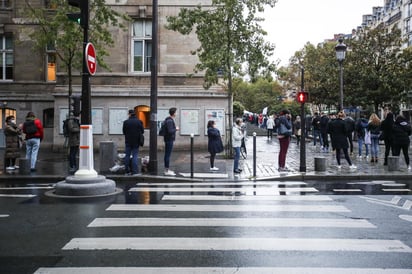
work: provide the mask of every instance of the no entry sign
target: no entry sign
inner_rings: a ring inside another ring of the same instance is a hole
[[[94,75],[96,71],[96,54],[95,49],[92,43],[87,43],[85,49],[85,57],[86,65],[90,75]]]

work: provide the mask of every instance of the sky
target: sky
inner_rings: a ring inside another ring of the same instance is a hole
[[[284,0],[279,0],[274,8],[267,8],[264,13],[265,21],[260,25],[269,33],[264,39],[276,45],[274,53],[274,60],[280,59],[280,66],[287,66],[290,58],[297,51],[301,50],[307,42],[317,45],[327,39],[333,38],[333,35],[341,33],[349,34],[351,31],[362,23],[362,15],[367,14],[372,14],[372,8],[375,6],[383,6],[385,0]]]

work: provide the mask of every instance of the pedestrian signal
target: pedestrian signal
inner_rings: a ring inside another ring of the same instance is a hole
[[[303,104],[307,102],[308,98],[308,92],[301,91],[300,93],[299,91],[296,98],[299,103]]]

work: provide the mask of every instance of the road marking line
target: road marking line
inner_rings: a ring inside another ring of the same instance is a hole
[[[408,189],[382,189],[382,191],[389,192],[408,192],[412,190]]]
[[[8,214],[0,214],[0,218],[3,218],[11,216]]]
[[[141,183],[137,183],[137,186],[148,186],[146,187],[154,186],[214,186],[218,185],[220,186],[224,185],[235,186],[233,185],[240,186],[254,186],[258,187],[265,186],[280,186],[278,185],[294,186],[307,185],[307,183],[303,182],[248,182],[187,182],[165,183],[147,183],[143,182]]]
[[[87,227],[112,227],[135,226],[216,226],[250,227],[326,227],[349,228],[375,228],[377,227],[367,221],[362,219],[334,219],[316,218],[312,219],[306,218],[95,218]]]
[[[193,177],[196,178],[227,178],[230,176],[226,173],[193,173]],[[178,173],[184,177],[191,177],[191,173]]]
[[[248,274],[252,273],[259,274],[271,274],[275,273],[280,274],[331,274],[329,273],[339,274],[411,274],[412,269],[376,268],[335,268],[327,267],[323,268],[311,267],[238,267],[234,268],[228,267],[66,267],[68,268],[61,267],[51,268],[43,267],[36,270],[35,274],[107,274],[111,274],[115,273],[120,274],[151,274],[155,273],[162,274],[194,274],[192,273],[203,274],[215,273],[224,274]]]
[[[94,237],[89,238],[73,238],[61,249],[66,250],[163,250],[233,250],[231,251],[243,250],[294,251],[348,251],[365,252],[412,253],[412,249],[398,240],[362,239],[336,239],[314,238],[309,239],[297,238],[208,238],[188,238],[180,237],[176,238],[158,237],[106,237],[102,238]]]
[[[412,207],[412,201],[408,200],[407,199],[402,207],[403,208],[407,210],[410,210]]]
[[[42,186],[31,186],[27,187],[0,187],[0,190],[22,190],[39,189],[52,189],[55,187],[51,186],[46,187]]]
[[[368,197],[366,197],[360,196],[360,198],[364,199],[368,202],[377,204],[390,207],[396,208],[398,209],[409,210],[410,208],[409,209],[405,207],[398,206],[395,204],[393,204],[393,199],[390,201],[381,200]]]
[[[257,205],[212,205],[182,204],[114,204],[109,206],[106,210],[111,211],[185,211],[192,212],[190,211],[203,212],[253,212],[294,212],[298,211],[303,212],[352,212],[344,206],[334,205]]]
[[[231,196],[225,195],[163,195],[162,200],[222,200],[233,200],[252,201],[256,200],[261,201],[333,201],[329,196],[321,195],[312,195],[308,196],[296,195],[276,195],[268,196],[270,195],[241,196],[229,195]]]
[[[173,187],[169,188],[165,187],[134,187],[129,189],[129,191],[134,192],[260,192],[265,191],[265,194],[270,191],[275,192],[318,192],[318,190],[312,187],[303,188],[299,187],[292,187],[278,188],[273,187],[257,188],[243,187],[239,188],[233,187],[234,188],[214,187]]]
[[[0,194],[0,197],[18,198],[32,198],[37,196],[38,195],[28,194]]]
[[[399,219],[400,218],[407,221],[412,222],[412,215],[399,215]]]
[[[334,192],[362,192],[362,190],[360,189],[333,189]]]

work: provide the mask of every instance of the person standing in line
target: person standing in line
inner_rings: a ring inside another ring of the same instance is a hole
[[[166,126],[166,132],[164,136],[165,147],[164,162],[164,167],[165,169],[164,174],[168,176],[175,176],[176,174],[175,172],[169,169],[170,163],[170,159],[173,148],[174,142],[176,137],[176,133],[179,129],[175,124],[175,120],[177,108],[173,107],[169,109],[169,117],[166,118],[164,122],[165,122]]]
[[[366,140],[365,142],[366,130],[368,123],[368,121],[362,113],[361,118],[358,119],[355,125],[355,130],[357,134],[358,142],[358,158],[362,159],[362,148],[364,144],[365,146],[365,156],[364,156],[367,160],[369,157],[369,143],[368,145]]]
[[[392,129],[393,137],[393,153],[392,151],[393,156],[400,156],[400,154],[401,150],[402,150],[404,157],[408,170],[411,170],[409,155],[408,149],[409,149],[410,144],[410,140],[409,136],[411,135],[412,131],[411,126],[403,115],[398,115],[395,120],[395,122]]]
[[[297,144],[297,146],[299,146],[301,137],[301,120],[300,116],[296,116],[296,118],[293,124],[295,136],[296,136]]]
[[[280,112],[279,121],[278,134],[278,138],[280,146],[280,149],[278,157],[278,165],[279,163],[278,171],[281,172],[288,172],[289,170],[286,166],[286,157],[288,149],[290,142],[291,134],[289,135],[282,133],[282,128],[284,128],[289,131],[292,132],[292,124],[290,120],[290,115],[288,110],[284,110]]]
[[[332,146],[336,151],[336,155],[337,165],[338,169],[341,169],[341,150],[343,150],[345,159],[349,165],[350,169],[354,169],[358,168],[354,165],[352,163],[348,153],[348,149],[349,145],[347,139],[347,133],[348,131],[346,122],[344,121],[345,115],[342,111],[338,113],[337,118],[330,123],[329,127],[329,131],[331,135]]]
[[[77,165],[76,156],[78,155],[80,142],[80,123],[79,121],[76,117],[72,116],[68,119],[67,124],[68,137],[69,153],[69,158],[70,172],[75,172],[77,169]]]
[[[237,118],[233,127],[232,134],[232,146],[234,149],[235,154],[234,157],[234,173],[237,174],[241,173],[242,169],[239,168],[240,150],[241,143],[242,139],[244,136],[242,132],[241,125],[242,127],[242,120],[239,118]]]
[[[321,113],[320,124],[320,131],[321,137],[320,137],[323,143],[322,151],[326,153],[330,152],[329,151],[329,145],[328,134],[328,130],[329,118],[327,114],[323,113]]]
[[[125,137],[125,169],[126,175],[134,175],[134,176],[139,174],[138,169],[138,155],[140,143],[141,136],[144,134],[144,130],[142,122],[136,117],[134,110],[129,110],[129,118],[123,122],[123,126],[122,130]],[[132,163],[130,167],[130,156],[132,156]]]
[[[388,161],[388,157],[390,153],[391,149],[393,153],[393,139],[392,130],[394,122],[394,116],[392,112],[387,110],[385,112],[385,117],[381,124],[381,128],[382,132],[380,133],[384,136],[379,137],[382,139],[383,137],[385,147],[384,158],[384,165],[386,166]]]
[[[378,162],[379,152],[379,139],[381,127],[381,122],[378,116],[374,113],[372,113],[369,119],[367,130],[370,131],[371,143],[371,161],[372,163],[376,162],[377,163]]]
[[[6,138],[5,161],[6,171],[10,171],[20,168],[16,164],[16,159],[20,157],[20,146],[19,141],[20,141],[19,137],[21,133],[21,129],[16,125],[16,121],[14,115],[6,117],[4,134]]]
[[[23,124],[22,132],[26,134],[25,141],[26,139],[26,159],[30,159],[30,169],[32,172],[36,171],[36,163],[39,150],[41,141],[43,140],[44,134],[44,130],[41,121],[37,118],[33,112],[29,112],[26,116],[26,120]]]
[[[321,135],[320,126],[320,117],[318,113],[316,112],[314,115],[313,120],[312,118],[313,134],[314,146],[316,146],[317,140],[318,136],[319,138],[319,142],[321,147],[323,147],[323,143]]]
[[[267,137],[268,141],[270,137],[271,140],[273,136],[273,131],[275,123],[272,115],[269,115],[269,116],[266,123],[267,131]]]
[[[221,137],[220,131],[216,128],[216,124],[214,120],[209,120],[207,125],[208,145],[208,151],[210,154],[210,170],[213,171],[217,171],[220,169],[216,167],[214,163],[216,154],[222,152],[224,149]]]
[[[349,144],[350,150],[350,155],[353,155],[353,147],[354,149],[353,142],[353,134],[355,130],[355,121],[351,116],[347,116],[345,119],[345,121],[347,124],[348,135],[347,136]]]

